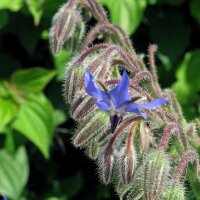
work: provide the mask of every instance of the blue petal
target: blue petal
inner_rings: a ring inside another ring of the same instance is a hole
[[[108,103],[102,100],[96,102],[97,107],[105,112],[108,112],[109,110],[110,105],[108,104],[106,104]]]
[[[147,116],[147,115],[141,112],[140,109],[147,109],[149,110],[154,109],[162,105],[167,103],[168,101],[164,99],[160,98],[159,98],[157,99],[156,99],[148,103],[141,105],[143,104],[131,103],[127,103],[125,108],[125,112],[133,112],[141,116],[145,119],[149,118]]]
[[[7,196],[2,195],[2,200],[9,200],[5,197]]]
[[[162,106],[162,105],[167,103],[168,101],[167,100],[162,98],[157,98],[159,99],[156,99],[148,103],[141,105],[140,104],[141,108],[148,109],[149,110],[154,109],[160,106]]]
[[[85,89],[88,94],[89,95],[96,98],[97,100],[96,105],[102,110],[106,112],[108,112],[108,110],[110,106],[110,102],[109,97],[107,93],[99,89],[96,85],[94,81],[94,79],[93,75],[89,73],[90,72],[86,70],[85,73]]]
[[[89,72],[89,71],[86,70],[85,73],[85,89],[86,91],[89,95],[98,99],[102,99],[102,91],[98,89],[99,88],[95,85],[94,78]]]
[[[129,79],[127,74],[126,71],[124,71],[120,82],[118,83],[116,87],[109,91],[108,93],[116,109],[117,109],[122,106],[122,104],[126,103],[126,102],[131,100],[131,97],[128,91],[129,87]]]
[[[140,110],[141,106],[139,104],[135,103],[128,103],[125,108],[125,112],[132,112],[138,114],[138,115],[144,117],[142,118],[147,119],[148,117],[146,114],[141,112]]]

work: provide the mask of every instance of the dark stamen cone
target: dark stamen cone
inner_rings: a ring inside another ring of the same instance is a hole
[[[116,128],[117,128],[117,126],[121,123],[122,119],[122,117],[118,117],[117,115],[113,115],[111,116],[110,117],[111,129],[112,133],[114,133]]]

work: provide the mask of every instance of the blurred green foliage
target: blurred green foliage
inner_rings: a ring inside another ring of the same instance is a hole
[[[0,170],[0,178],[1,176],[0,183],[0,192],[13,199],[19,199],[20,196],[26,184],[28,177],[29,172],[29,168],[28,159],[26,151],[24,147],[20,147],[16,152],[14,155],[10,155],[6,150],[1,150],[0,153],[0,163],[1,161]]]
[[[199,67],[200,61],[200,50],[194,50],[186,53],[182,62],[178,67],[176,73],[177,80],[173,85],[173,87],[172,87],[177,94],[177,96],[179,100],[182,104],[184,108],[185,112],[186,115],[191,119],[198,115],[199,113],[197,109],[195,109],[195,104],[199,106],[199,102],[200,80],[200,71]]]
[[[117,0],[108,0],[110,1],[104,0],[100,0],[99,2],[106,6],[109,10],[110,12],[110,16],[112,23],[116,24],[120,26],[129,34],[133,33],[137,28],[141,22],[142,21],[144,12],[147,5],[147,0],[123,0],[125,1]]]
[[[0,7],[0,193],[5,195],[14,200],[24,199],[68,200],[72,199],[91,200],[117,199],[110,189],[98,183],[95,172],[95,168],[78,150],[74,150],[70,144],[71,133],[73,133],[74,125],[68,116],[67,109],[62,97],[62,82],[64,78],[64,72],[65,64],[71,55],[65,48],[57,58],[52,57],[49,51],[48,34],[52,17],[59,7],[67,1],[61,0],[0,0]],[[123,27],[131,37],[137,52],[146,52],[149,43],[157,43],[159,47],[157,62],[160,81],[163,87],[171,87],[176,93],[187,119],[191,120],[199,116],[200,112],[200,44],[199,40],[200,30],[200,0],[99,0],[106,8],[112,22]],[[200,199],[195,193],[190,192],[189,199]]]

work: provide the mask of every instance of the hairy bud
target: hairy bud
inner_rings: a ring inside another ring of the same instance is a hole
[[[68,52],[73,53],[78,47],[79,49],[79,46],[85,33],[85,23],[82,21],[81,21],[77,24],[76,29],[73,34],[73,36],[71,36],[68,40],[66,44],[66,49],[67,47]]]
[[[170,123],[168,124],[167,124],[163,133],[162,137],[160,141],[159,148],[157,149],[163,150],[161,149],[166,149],[171,135],[175,133],[176,136],[178,136],[182,142],[182,143],[186,151],[188,147],[189,146],[187,138],[185,133],[178,123]]]
[[[120,160],[120,168],[122,179],[124,183],[128,183],[131,182],[133,175],[136,164],[136,153],[133,148],[131,150],[127,151],[127,148],[123,148],[120,153],[119,162]]]
[[[158,199],[158,198],[164,187],[168,178],[169,171],[170,165],[169,161],[167,157],[164,152],[154,151],[156,152],[151,153],[147,158],[144,167],[144,191],[145,199]]]
[[[88,152],[87,152],[89,157],[92,159],[96,159],[99,153],[99,145],[96,139],[93,139],[88,146]]]
[[[124,185],[123,182],[120,182],[120,184],[118,184],[117,191],[119,193],[120,199],[125,199],[129,200],[136,199],[136,200],[143,199],[144,195],[143,183],[144,177],[144,165],[142,165],[138,167],[135,172],[134,175],[132,182],[129,184]]]
[[[79,97],[74,103],[74,104],[71,109],[71,113],[72,117],[78,121],[83,120],[87,115],[91,113],[94,108],[96,111],[95,106],[95,100],[92,98],[87,96],[81,97],[83,96],[79,96]]]
[[[91,116],[91,119],[89,120],[83,121],[82,123],[77,130],[75,136],[73,140],[74,145],[77,147],[82,147],[86,145],[92,139],[97,135],[100,134],[104,134],[108,127],[107,125],[108,125],[109,120],[108,116],[104,113],[100,111],[98,113],[98,111],[94,114],[96,115]]]
[[[63,45],[66,40],[73,36],[76,26],[81,20],[81,17],[79,11],[76,10],[71,8],[67,8],[66,4],[64,4],[54,16],[52,26],[50,30],[50,43],[52,51],[54,54],[58,54],[60,51]]]
[[[111,147],[107,147],[102,153],[99,159],[99,172],[102,182],[106,184],[109,184],[111,180],[113,172],[114,165],[115,159],[115,153],[113,148]]]
[[[129,130],[129,133],[127,139],[127,143],[125,147],[123,148],[122,148],[119,159],[120,163],[120,169],[122,177],[123,182],[126,183],[130,183],[133,177],[134,169],[135,171],[136,161],[136,153],[133,146],[133,141],[137,128],[137,127],[140,122],[140,120],[136,120],[138,121],[133,122]]]
[[[67,69],[65,77],[64,93],[65,97],[65,98],[68,103],[72,103],[75,96],[77,92],[77,90],[80,92],[78,89],[79,84],[80,80],[80,79],[83,75],[84,71],[84,69],[80,67],[73,68],[69,66]]]
[[[162,192],[160,196],[161,196],[160,199],[167,200],[184,200],[185,198],[185,192],[184,187],[180,184],[175,183],[177,184],[173,184],[165,186],[165,187]]]
[[[181,159],[178,166],[177,167],[174,173],[174,177],[173,177],[175,181],[180,181],[180,180],[182,177],[185,171],[188,166],[189,163],[195,163],[197,172],[196,172],[198,177],[198,171],[199,161],[197,153],[194,151],[189,151],[185,153]]]

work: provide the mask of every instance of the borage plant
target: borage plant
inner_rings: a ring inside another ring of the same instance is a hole
[[[198,136],[195,123],[186,121],[182,113],[181,108],[172,89],[161,89],[158,80],[154,58],[157,48],[155,44],[149,47],[149,70],[145,65],[141,56],[136,53],[126,33],[119,27],[109,23],[105,10],[94,0],[70,0],[61,7],[54,17],[52,27],[50,31],[50,42],[53,54],[58,54],[65,43],[75,55],[67,65],[64,89],[66,101],[71,105],[70,110],[72,118],[77,121],[78,127],[73,138],[73,144],[77,147],[84,148],[89,157],[96,160],[98,164],[100,178],[105,184],[112,183],[121,199],[144,199],[149,200],[158,199],[181,200],[186,198],[185,183],[191,186],[196,196],[200,197],[198,176],[199,172],[199,162],[196,150],[199,146],[200,139]],[[96,20],[96,25],[85,34],[85,26],[88,21],[85,14],[87,13]]]

